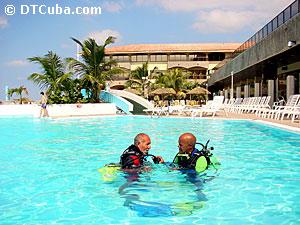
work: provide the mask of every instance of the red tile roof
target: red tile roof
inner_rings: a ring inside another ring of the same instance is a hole
[[[115,46],[106,48],[106,54],[119,54],[124,53],[122,54],[135,53],[169,53],[192,52],[232,52],[236,49],[242,44],[240,43],[199,43],[195,44],[135,44],[120,46]]]

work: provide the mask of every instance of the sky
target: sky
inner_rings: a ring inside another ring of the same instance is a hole
[[[41,73],[42,69],[38,65],[28,61],[28,57],[43,56],[49,51],[55,51],[61,58],[72,57],[76,58],[76,43],[70,39],[73,37],[82,41],[90,37],[96,40],[100,45],[109,35],[117,38],[115,43],[110,46],[133,44],[158,43],[211,43],[244,42],[293,2],[294,0],[171,0],[114,0],[110,1],[92,0],[61,0],[57,1],[25,0],[1,0],[0,5],[0,100],[5,100],[5,87],[14,88],[24,85],[28,89],[30,98],[35,100],[39,98],[40,88],[26,78],[33,73]]]

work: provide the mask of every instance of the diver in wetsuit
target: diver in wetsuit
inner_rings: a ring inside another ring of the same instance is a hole
[[[151,142],[150,138],[147,134],[141,133],[134,138],[134,144],[129,146],[123,153],[120,158],[120,163],[121,169],[125,172],[127,172],[123,174],[127,181],[119,187],[119,192],[120,196],[125,199],[124,205],[132,209],[137,205],[142,202],[137,194],[132,194],[125,190],[132,185],[139,182],[140,174],[141,171],[147,171],[149,168],[146,163],[147,161],[147,157],[150,156],[155,164],[164,163],[163,157],[159,156],[155,156],[148,153],[151,148]],[[142,207],[138,207],[139,209]]]
[[[194,170],[197,172],[202,172],[206,170],[210,165],[213,165],[218,164],[215,157],[214,158],[207,147],[208,142],[204,145],[200,144],[204,147],[203,148],[202,150],[198,150],[195,146],[197,142],[196,141],[196,137],[191,133],[183,133],[179,138],[178,143],[179,151],[176,155],[173,161],[173,163],[177,165],[179,169]]]
[[[144,166],[145,161],[147,156],[151,156],[154,163],[158,164],[159,163],[164,163],[164,159],[160,156],[156,156],[149,154],[148,153],[151,148],[151,142],[150,138],[147,134],[141,133],[139,133],[134,139],[134,144],[129,146],[123,153],[120,158],[120,164],[122,169],[138,169]]]

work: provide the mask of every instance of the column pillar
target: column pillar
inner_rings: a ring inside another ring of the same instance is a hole
[[[234,88],[230,89],[230,99],[234,97],[234,89],[232,89]]]
[[[248,96],[250,95],[249,90],[250,88],[248,84],[247,84],[245,85],[244,86],[244,98],[250,97]]]
[[[236,89],[236,98],[241,98],[241,86],[237,86]]]
[[[287,98],[295,93],[295,77],[292,75],[288,75],[286,79],[286,83],[287,91],[286,89],[287,93],[285,94],[287,94]]]
[[[228,99],[228,89],[225,89],[224,92],[224,98],[227,99]]]
[[[254,97],[259,97],[260,95],[260,83],[256,83],[255,81],[254,86]]]
[[[271,97],[269,105],[272,106],[274,102],[275,90],[274,80],[267,80],[268,88],[268,96],[272,96]]]

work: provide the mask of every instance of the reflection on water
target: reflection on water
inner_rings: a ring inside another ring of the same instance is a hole
[[[152,217],[185,216],[193,214],[196,211],[204,207],[205,203],[208,199],[202,191],[206,182],[210,181],[215,178],[215,175],[208,176],[205,174],[200,175],[192,171],[182,171],[169,169],[167,164],[165,165],[153,166],[152,170],[147,172],[120,172],[119,174],[125,179],[125,183],[119,187],[119,193],[121,198],[125,200],[123,205],[136,212],[138,216],[147,217]],[[168,194],[164,198],[162,194]],[[170,173],[169,179],[167,178]]]

